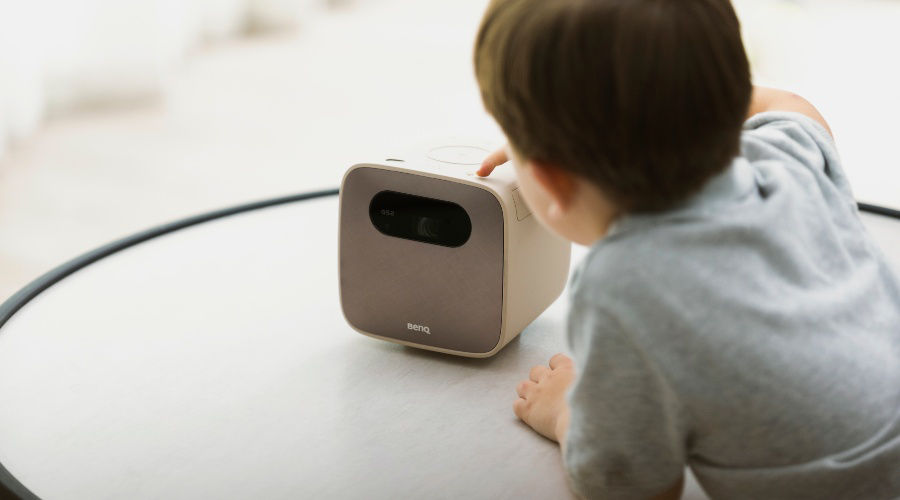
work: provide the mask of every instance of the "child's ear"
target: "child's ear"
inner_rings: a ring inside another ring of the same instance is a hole
[[[531,166],[533,171],[533,175],[538,184],[545,190],[551,203],[548,207],[549,215],[557,217],[565,213],[570,207],[574,200],[577,187],[577,183],[574,174],[553,165],[544,163],[532,162]]]

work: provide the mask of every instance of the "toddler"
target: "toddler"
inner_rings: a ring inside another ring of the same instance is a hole
[[[526,201],[543,226],[591,250],[571,279],[567,338],[574,360],[558,353],[517,386],[516,415],[542,435],[559,442],[573,491],[587,498],[678,498],[686,465],[713,499],[852,498],[900,498],[900,282],[864,229],[827,123],[811,104],[793,94],[753,86],[737,18],[729,0],[495,0],[490,3],[477,36],[473,61],[484,104],[506,134],[510,146],[485,159],[480,176],[511,159]]]

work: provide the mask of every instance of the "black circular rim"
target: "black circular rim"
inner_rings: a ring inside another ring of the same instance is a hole
[[[893,218],[900,220],[900,210],[895,209],[882,206],[864,203],[859,203],[858,206],[861,211],[883,216]]]
[[[40,294],[55,284],[81,269],[106,257],[146,241],[189,227],[230,216],[280,205],[337,195],[339,190],[335,188],[308,192],[268,199],[216,210],[188,217],[142,231],[91,250],[52,269],[34,280],[0,304],[0,329],[23,307]],[[40,499],[36,495],[20,482],[0,462],[0,498],[12,497],[27,500]]]

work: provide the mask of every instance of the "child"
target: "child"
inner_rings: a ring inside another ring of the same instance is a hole
[[[517,388],[516,415],[542,435],[559,442],[573,490],[586,498],[679,497],[685,465],[690,466],[707,493],[714,498],[900,498],[900,283],[864,230],[826,122],[808,102],[789,93],[753,87],[737,19],[729,0],[493,0],[488,7],[476,41],[474,63],[485,106],[506,133],[510,148],[485,159],[480,176],[511,158],[525,199],[541,223],[565,238],[592,248],[571,281],[568,341],[575,360],[556,354],[547,366],[536,366]]]

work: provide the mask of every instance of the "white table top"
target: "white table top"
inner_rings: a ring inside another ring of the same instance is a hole
[[[142,243],[97,262],[54,285],[24,307],[0,331],[0,464],[35,494],[45,499],[154,498],[570,498],[557,445],[537,435],[513,416],[514,387],[530,368],[564,349],[565,294],[496,357],[483,360],[457,358],[382,342],[357,334],[343,321],[337,291],[337,200],[333,197],[256,211],[202,224]],[[900,256],[900,223],[867,216],[888,254]],[[690,477],[685,498],[704,498]],[[576,246],[573,265],[586,251]]]
[[[562,349],[564,306],[561,301],[493,360],[461,359],[394,345],[362,336],[346,325],[340,310],[337,285],[337,201],[335,197],[262,210],[207,223],[152,240],[99,261],[48,289],[16,314],[0,332],[0,464],[41,498],[396,498],[401,497],[560,498],[567,490],[557,447],[517,421],[511,410],[516,382],[527,375],[528,368]]]

